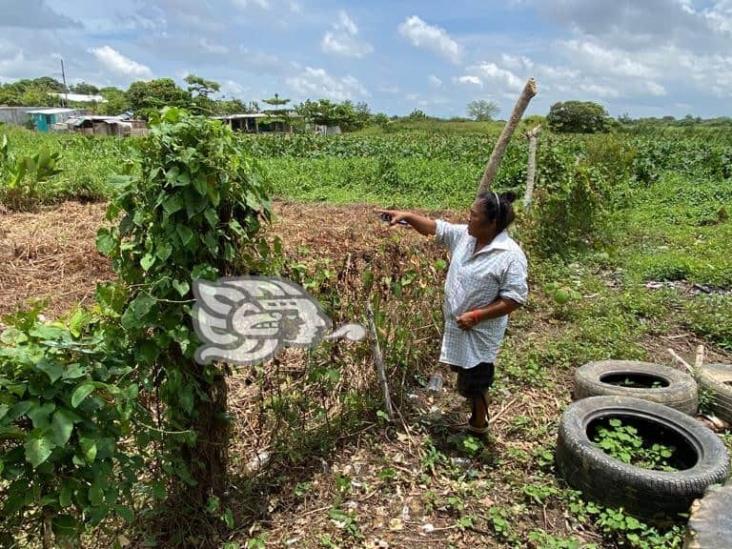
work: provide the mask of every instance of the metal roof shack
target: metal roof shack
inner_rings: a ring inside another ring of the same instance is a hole
[[[54,125],[53,129],[56,131],[73,131],[89,135],[107,135],[123,137],[127,136],[144,135],[147,133],[147,124],[142,120],[133,120],[123,116],[84,115],[86,116],[75,117],[69,118],[64,122]]]
[[[73,116],[79,116],[84,114],[83,110],[64,108],[45,108],[41,109],[36,109],[27,111],[33,122],[35,129],[40,132],[47,132],[55,125],[64,121]]]
[[[231,127],[235,131],[241,131],[249,133],[268,133],[273,132],[292,133],[293,129],[291,124],[281,120],[272,120],[280,116],[265,111],[256,113],[239,113],[221,116],[216,116],[211,118],[221,120]],[[290,112],[286,114],[288,118],[301,118],[296,112]]]

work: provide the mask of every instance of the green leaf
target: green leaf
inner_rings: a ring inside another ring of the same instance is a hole
[[[73,492],[73,485],[71,481],[65,480],[63,484],[59,493],[59,505],[63,508],[70,506],[72,502]]]
[[[73,425],[75,421],[79,419],[77,415],[68,410],[62,408],[56,411],[53,415],[51,426],[51,433],[54,443],[59,446],[65,445],[68,441],[73,431]]]
[[[122,316],[121,321],[124,328],[129,329],[142,327],[146,324],[144,318],[151,310],[157,301],[154,298],[146,294],[140,294],[130,303]]]
[[[140,264],[144,271],[148,271],[151,268],[155,261],[155,256],[150,253],[146,253],[142,258],[140,262]]]
[[[92,505],[97,506],[104,504],[104,493],[102,483],[97,478],[94,482],[89,489],[89,499]]]
[[[88,463],[93,463],[96,457],[97,453],[97,449],[96,440],[88,438],[82,437],[79,441],[84,457]]]
[[[189,243],[193,240],[195,235],[191,229],[185,225],[180,224],[176,224],[176,231],[181,240],[183,246],[187,247]]]
[[[76,379],[82,377],[86,374],[86,370],[80,364],[76,363],[68,366],[64,371],[62,375],[63,379]]]
[[[103,228],[97,232],[96,241],[96,247],[99,252],[105,256],[110,257],[116,248],[117,244],[116,240],[109,229]]]
[[[47,374],[51,383],[55,383],[63,374],[63,368],[59,364],[44,358],[37,363],[36,368]]]
[[[0,404],[0,420],[5,417],[10,408],[8,405],[4,404]]]
[[[171,195],[163,201],[162,205],[166,215],[170,216],[180,210],[185,206],[184,201],[181,195],[177,193]]]
[[[25,452],[25,459],[35,468],[45,462],[51,454],[54,446],[51,440],[45,437],[32,437],[24,444]]]
[[[190,284],[186,281],[173,280],[172,285],[177,292],[178,292],[181,297],[185,296],[190,290]]]
[[[95,385],[92,383],[85,383],[80,385],[76,388],[72,394],[71,400],[71,404],[73,408],[77,408],[81,402],[95,390]]]
[[[166,261],[171,255],[173,250],[172,245],[168,242],[162,242],[157,245],[156,250],[156,256],[162,261]]]
[[[58,515],[52,519],[52,528],[55,535],[59,537],[76,537],[78,534],[80,529],[80,525],[76,518],[70,515]]]
[[[53,403],[49,402],[41,405],[40,403],[36,402],[28,411],[26,415],[32,420],[34,428],[40,429],[44,429],[49,426],[50,422],[49,417],[56,407]]]

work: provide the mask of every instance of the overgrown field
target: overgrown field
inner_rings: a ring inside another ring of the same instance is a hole
[[[569,401],[573,369],[588,361],[609,358],[649,360],[672,365],[667,347],[690,359],[698,343],[706,346],[710,361],[732,362],[732,259],[728,251],[732,236],[732,139],[729,134],[540,136],[536,204],[521,213],[514,233],[529,253],[531,303],[513,317],[501,356],[491,409],[494,447],[456,435],[466,407],[454,393],[450,372],[437,365],[442,326],[441,299],[447,256],[436,244],[402,228],[388,230],[363,203],[416,208],[457,221],[463,219],[495,136],[400,134],[321,139],[309,136],[241,138],[241,148],[257,157],[278,199],[271,235],[281,236],[285,255],[275,269],[317,295],[336,324],[365,321],[365,303],[374,303],[392,390],[405,419],[388,426],[380,412],[379,392],[367,344],[329,343],[309,353],[290,351],[270,367],[236,371],[230,379],[232,472],[226,509],[212,504],[209,520],[225,519],[226,530],[179,524],[178,541],[187,546],[201,546],[204,534],[217,536],[218,546],[387,547],[680,547],[684,520],[654,526],[585,500],[555,476],[553,456],[558,418]],[[0,216],[0,313],[9,314],[34,298],[46,298],[49,316],[59,318],[92,299],[95,284],[114,277],[107,261],[94,253],[95,229],[105,223],[100,204],[55,203],[69,199],[108,200],[118,185],[109,175],[123,170],[134,152],[130,142],[69,136],[41,136],[12,129],[6,159],[37,153],[43,147],[60,154],[58,173],[40,181],[23,180],[33,191]],[[89,547],[128,541],[137,545],[160,536],[155,508],[163,496],[148,488],[139,492],[133,519],[108,522],[84,536]],[[526,143],[514,140],[503,163],[497,187],[524,192]],[[436,370],[446,378],[446,390],[431,393],[423,387]],[[556,287],[570,290],[568,303],[556,301]],[[140,475],[142,484],[161,473],[153,467]],[[720,433],[731,448],[732,435]]]

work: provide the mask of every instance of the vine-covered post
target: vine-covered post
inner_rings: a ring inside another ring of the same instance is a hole
[[[269,249],[259,230],[262,222],[271,219],[270,203],[256,164],[238,148],[231,130],[217,121],[190,115],[177,109],[165,109],[140,148],[139,174],[131,176],[109,207],[106,217],[120,222],[113,228],[100,230],[97,240],[98,249],[113,259],[113,266],[129,295],[120,319],[135,353],[136,366],[151,399],[157,389],[164,408],[162,468],[176,479],[172,493],[176,506],[187,505],[199,510],[211,496],[222,497],[226,484],[228,433],[226,367],[220,364],[200,365],[193,359],[198,343],[190,317],[193,304],[192,280],[261,272]]]

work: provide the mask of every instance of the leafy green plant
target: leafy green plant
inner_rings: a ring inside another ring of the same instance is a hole
[[[129,375],[132,371],[128,357],[117,346],[119,330],[87,312],[79,310],[65,322],[44,323],[38,320],[38,308],[3,319],[9,326],[0,337],[0,477],[5,485],[1,516],[4,529],[22,528],[27,534],[44,540],[73,543],[87,526],[100,525],[107,517],[116,516],[132,522],[134,517],[132,495],[143,457],[122,440],[131,436],[131,418],[136,408],[138,386]]]
[[[608,454],[625,463],[645,468],[664,471],[676,471],[677,469],[668,462],[675,452],[675,447],[659,443],[647,444],[639,434],[638,429],[630,425],[624,425],[620,419],[613,418],[608,421],[609,427],[601,426],[593,438],[594,442]]]
[[[2,142],[0,142],[0,203],[4,203],[7,207],[17,210],[30,208],[39,202],[43,191],[41,185],[46,183],[52,178],[62,172],[59,166],[62,155],[58,152],[52,152],[44,145],[33,155],[10,157],[7,136],[3,135]]]

